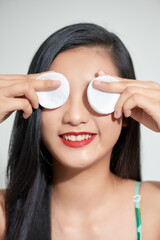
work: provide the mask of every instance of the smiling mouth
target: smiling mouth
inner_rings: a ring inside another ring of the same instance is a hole
[[[76,148],[78,147],[82,147],[86,145],[87,145],[93,141],[97,134],[87,133],[88,134],[84,133],[79,133],[81,134],[75,133],[77,134],[73,133],[75,134],[69,134],[71,135],[67,134],[59,135],[61,141],[67,146]]]

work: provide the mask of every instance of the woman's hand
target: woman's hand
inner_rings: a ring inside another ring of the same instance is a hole
[[[121,94],[116,104],[115,108],[114,117],[116,118],[120,118],[123,112],[125,117],[131,117],[137,121],[141,123],[152,130],[156,132],[160,132],[160,86],[158,83],[151,81],[143,81],[114,77],[120,81],[115,83],[111,82],[109,83],[107,82],[93,81],[93,86],[98,89],[108,92],[121,93]],[[108,75],[101,71],[100,70],[98,76]]]
[[[23,117],[26,119],[32,114],[33,110],[32,108],[37,109],[39,106],[38,100],[38,96],[35,91],[49,90],[58,88],[60,85],[60,81],[54,80],[36,80],[37,77],[44,73],[43,71],[43,73],[24,75],[18,74],[20,75],[9,75],[11,74],[4,75],[0,75],[0,123],[4,121],[6,119],[11,115],[13,111],[18,110],[23,110]]]

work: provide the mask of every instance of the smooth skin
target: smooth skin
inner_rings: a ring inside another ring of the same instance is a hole
[[[115,76],[121,81],[118,83],[108,83],[104,82],[99,86],[94,86],[104,91],[122,93],[116,105],[115,110],[116,115],[112,114],[105,117],[95,114],[88,106],[86,98],[78,106],[78,99],[77,95],[71,94],[69,99],[62,107],[55,110],[49,110],[43,109],[42,114],[42,122],[43,138],[47,146],[54,156],[57,154],[57,174],[54,187],[55,195],[52,195],[52,210],[51,214],[52,226],[52,239],[60,240],[63,239],[70,240],[74,239],[78,240],[82,239],[86,240],[91,239],[99,240],[108,239],[115,240],[119,239],[130,240],[136,240],[136,225],[133,198],[135,186],[135,181],[131,180],[122,180],[111,174],[108,169],[104,169],[104,162],[102,156],[95,158],[86,158],[84,163],[82,156],[79,158],[78,163],[71,161],[67,157],[63,158],[63,154],[67,153],[67,147],[55,153],[50,136],[45,133],[49,131],[47,121],[51,121],[57,118],[63,120],[61,125],[57,125],[57,129],[63,131],[76,128],[81,130],[83,126],[93,126],[90,130],[95,130],[96,125],[99,133],[99,141],[105,142],[105,135],[102,131],[101,124],[105,124],[105,118],[108,125],[116,124],[118,137],[119,130],[123,123],[123,118],[121,114],[123,112],[126,117],[130,116],[154,131],[160,132],[160,86],[156,83],[152,82],[136,81],[117,77],[116,69],[110,58],[102,54],[101,49],[89,48],[84,48],[71,49],[58,55],[51,66],[50,70],[58,71],[63,74],[69,79],[71,88],[75,87],[74,82],[75,71],[79,71],[79,75],[85,86],[85,81],[91,80],[94,76],[105,75],[110,75]],[[32,107],[37,108],[37,100],[35,91],[38,90],[35,81],[26,80],[27,75],[19,81],[16,80],[18,76],[10,76],[8,81],[13,84],[4,85],[0,85],[0,110],[1,122],[5,120],[14,110],[25,110],[28,115],[24,115],[26,118],[32,114]],[[143,239],[148,240],[152,239],[156,240],[160,239],[160,182],[142,182],[140,192],[142,197],[141,204],[142,223]],[[4,200],[5,190],[1,190],[0,199],[0,240],[4,234],[5,228]],[[74,170],[77,164],[83,164],[81,168],[88,167],[89,170],[81,174],[83,179]],[[92,150],[88,147],[85,151],[84,157]],[[83,58],[87,63],[83,62],[81,69],[79,68]],[[26,111],[23,100],[25,100],[28,110]],[[21,103],[17,106],[17,101],[20,97]],[[81,95],[83,93],[82,88],[78,88]],[[16,95],[10,90],[14,87]],[[31,90],[31,95],[28,94],[27,88]],[[0,83],[4,83],[2,74]],[[63,184],[59,184],[58,180],[63,180]],[[110,148],[106,149],[109,157]],[[12,107],[12,99],[16,102]],[[64,171],[62,177],[59,170]],[[92,212],[94,204],[97,207]],[[4,108],[1,112],[1,104]],[[60,144],[57,139],[56,145]],[[93,67],[99,64],[97,68]],[[69,180],[64,182],[65,178]],[[104,68],[103,61],[106,66]],[[24,86],[21,82],[25,82]],[[76,155],[76,151],[72,153]],[[108,179],[105,183],[104,179]],[[67,72],[70,73],[67,77]]]

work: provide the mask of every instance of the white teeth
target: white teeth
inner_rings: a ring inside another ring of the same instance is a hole
[[[76,140],[76,136],[72,135],[71,134],[71,139],[69,140],[74,141]]]
[[[85,135],[85,134],[82,135],[76,135],[78,136],[72,135],[63,135],[62,138],[66,140],[73,141],[79,141],[86,140],[92,137],[91,133],[90,135],[88,134]]]
[[[80,136],[82,135],[78,135],[77,137],[77,141],[82,141],[80,140],[85,137],[82,137],[85,135]]]

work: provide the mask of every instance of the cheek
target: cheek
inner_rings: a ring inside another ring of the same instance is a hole
[[[42,111],[41,118],[41,131],[42,141],[46,144],[48,145],[51,140],[52,142],[52,140],[55,136],[56,135],[52,133],[56,133],[56,122],[57,122],[55,118],[54,120],[54,114],[49,111],[44,111],[46,110]]]
[[[110,147],[113,147],[117,141],[119,137],[122,127],[122,120],[121,118],[117,120],[114,119],[112,114],[111,114],[103,118],[102,120],[101,118],[101,122],[99,123],[100,129],[100,136],[101,136],[104,143],[105,144],[110,145]]]

